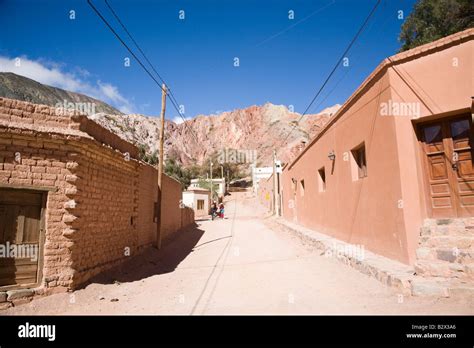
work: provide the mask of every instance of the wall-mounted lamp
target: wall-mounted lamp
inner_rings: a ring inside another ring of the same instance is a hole
[[[328,158],[332,161],[334,161],[336,156],[335,155],[334,150],[331,150],[328,154]]]

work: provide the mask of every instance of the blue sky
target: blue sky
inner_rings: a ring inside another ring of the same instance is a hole
[[[184,105],[186,117],[216,113],[268,102],[293,106],[296,112],[303,112],[377,0],[241,0],[237,1],[175,0],[154,1],[136,0],[108,0],[172,90],[179,103]],[[3,28],[0,37],[0,71],[10,71],[33,78],[41,82],[95,96],[127,112],[135,112],[151,115],[159,115],[161,104],[161,92],[87,4],[86,0],[0,0],[0,22]],[[341,64],[328,85],[311,109],[310,114],[319,111],[325,107],[344,102],[364,79],[384,58],[397,52],[400,46],[397,38],[403,21],[398,18],[400,9],[407,17],[415,0],[382,0],[381,4],[364,32],[349,53],[349,66],[345,67]],[[114,20],[103,0],[93,0],[96,6],[125,39],[125,34]],[[178,114],[169,105],[166,115],[173,120]],[[131,67],[124,67],[125,57],[131,57]],[[184,10],[185,20],[179,19],[179,10]],[[234,57],[239,58],[240,67],[234,67]],[[20,57],[20,67],[14,65],[16,57]],[[70,19],[70,10],[75,10],[75,19]],[[294,19],[289,18],[290,10],[294,11]]]

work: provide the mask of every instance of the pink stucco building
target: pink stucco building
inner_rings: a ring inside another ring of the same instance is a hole
[[[357,89],[315,139],[290,163],[284,168],[281,180],[283,218],[354,244],[362,244],[369,250],[407,264],[415,264],[420,258],[418,251],[422,248],[428,249],[423,257],[436,262],[447,261],[440,256],[440,251],[459,246],[472,259],[473,244],[457,245],[457,233],[469,232],[472,238],[472,218],[474,214],[474,185],[472,120],[473,116],[473,75],[474,29],[470,29],[385,59]],[[432,238],[443,225],[449,227],[446,245]],[[419,236],[423,229],[430,237]],[[456,226],[464,229],[454,231]]]

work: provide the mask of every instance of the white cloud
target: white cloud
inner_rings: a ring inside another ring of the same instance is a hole
[[[77,74],[64,71],[59,63],[51,62],[47,62],[30,60],[25,56],[14,58],[0,56],[0,72],[10,72],[30,78],[41,83],[64,89],[70,91],[84,94],[108,103],[125,113],[133,113],[134,105],[130,101],[120,94],[117,87],[111,84],[102,82],[98,79],[94,84],[84,79],[90,76],[89,72],[81,68],[76,68]]]
[[[101,93],[109,100],[115,105],[120,105],[120,110],[125,113],[132,113],[132,104],[124,97],[119,92],[117,87],[108,83],[102,83],[101,81],[97,81],[98,86]]]
[[[184,121],[182,120],[184,119],[179,116],[175,116],[172,120],[174,123],[179,124],[183,123]],[[190,118],[185,117],[185,120],[189,120]]]

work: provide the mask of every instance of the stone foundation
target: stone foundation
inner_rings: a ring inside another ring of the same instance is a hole
[[[415,267],[417,274],[427,277],[435,277],[454,278],[474,283],[474,218],[457,219],[426,219],[420,230],[420,240],[419,247],[416,252],[417,256],[417,260]]]
[[[359,246],[350,244],[283,219],[274,217],[267,220],[267,224],[270,224],[272,228],[278,228],[296,235],[301,239],[303,243],[308,244],[322,251],[322,255],[333,258],[377,280],[387,286],[394,289],[399,296],[428,296],[447,297],[462,296],[474,297],[474,285],[472,282],[451,277],[440,277],[417,274],[414,267],[399,262],[374,253],[364,249],[361,254]]]

